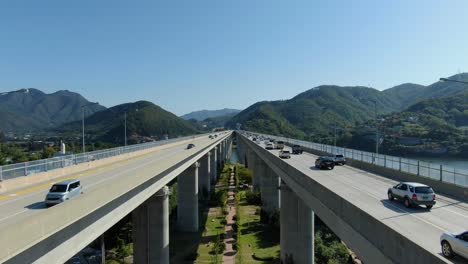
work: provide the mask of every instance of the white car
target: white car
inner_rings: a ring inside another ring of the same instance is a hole
[[[426,185],[420,183],[410,182],[402,182],[388,189],[388,199],[391,201],[395,199],[395,198],[403,201],[405,206],[408,208],[414,205],[426,205],[427,209],[431,209],[436,202],[435,199],[436,196],[432,188]]]
[[[290,151],[284,150],[283,150],[279,152],[279,157],[283,159],[287,159],[291,158]]]
[[[273,143],[267,143],[265,148],[268,150],[270,150],[274,149],[274,147]]]
[[[460,234],[455,234],[445,233],[441,235],[440,240],[441,244],[442,252],[443,255],[448,258],[452,258],[456,255],[458,255],[467,259],[468,261],[468,231],[466,231]]]

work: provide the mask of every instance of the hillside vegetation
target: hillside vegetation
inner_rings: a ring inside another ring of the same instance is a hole
[[[65,90],[47,94],[37,89],[29,88],[10,92],[0,93],[0,128],[6,132],[22,132],[42,130],[46,130],[58,125],[81,119],[82,114],[81,106],[91,103],[81,95]],[[86,106],[85,117],[94,113],[106,109],[102,105],[95,104]]]
[[[440,81],[428,86],[407,83],[382,91],[365,87],[343,87],[327,85],[316,87],[287,100],[255,103],[232,118],[227,124],[230,128],[236,128],[239,123],[242,129],[303,139],[330,144],[334,144],[335,132],[338,145],[368,150],[375,150],[375,129],[378,125],[382,142],[381,150],[388,153],[397,154],[435,155],[446,154],[458,156],[467,156],[466,152],[468,120],[467,102],[468,94],[468,84]],[[464,73],[449,77],[454,80],[468,80],[468,74]]]
[[[124,142],[124,119],[125,111],[127,114],[127,135],[129,142],[140,142],[155,139],[163,139],[166,134],[171,138],[198,133],[198,131],[193,125],[186,121],[150,102],[144,101],[137,102],[118,105],[92,115],[85,119],[86,133],[91,138],[89,139],[107,142],[120,143]],[[57,129],[58,132],[70,135],[80,135],[81,131],[81,121],[66,124]]]

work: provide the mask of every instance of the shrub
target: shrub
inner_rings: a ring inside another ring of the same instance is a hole
[[[256,191],[254,191],[248,190],[250,191],[246,191],[245,195],[246,199],[246,202],[250,205],[261,205],[261,196],[260,192]]]

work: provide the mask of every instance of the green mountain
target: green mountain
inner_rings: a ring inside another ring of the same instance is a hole
[[[426,155],[447,155],[468,157],[468,92],[465,92],[450,96],[423,100],[411,106],[407,109],[401,112],[392,113],[381,117],[378,123],[380,134],[383,140],[381,148],[384,152],[393,154]],[[374,136],[375,130],[375,123],[373,120],[370,124],[361,124],[354,129],[352,138],[348,143],[342,142],[352,147],[367,148],[375,144]]]
[[[193,125],[186,121],[150,102],[144,101],[139,101],[134,103],[129,103],[118,105],[96,113],[85,119],[85,125],[86,133],[90,139],[120,144],[124,142],[124,117],[127,112],[127,134],[128,142],[131,143],[146,141],[153,139],[162,139],[167,135],[171,138],[198,133],[198,131]],[[79,137],[81,132],[82,126],[81,121],[77,121],[60,126],[57,130],[62,133]]]
[[[81,106],[88,104],[90,102],[79,94],[64,90],[49,94],[46,94],[39,90],[30,88],[9,92],[0,93],[0,119],[1,129],[6,132],[23,132],[30,131],[45,130],[64,123],[81,119],[82,114],[81,110]],[[106,109],[102,105],[95,104],[86,107],[85,115],[88,116],[94,113]]]
[[[428,86],[419,85],[410,83],[399,85],[389,89],[383,91],[383,93],[389,95],[398,101],[400,104],[401,111],[412,105],[419,102],[427,99],[444,97],[459,94],[468,91],[468,85],[463,83],[451,82],[438,81]],[[468,81],[468,73],[462,73],[449,77],[448,79],[460,81]]]
[[[205,110],[195,111],[181,116],[181,118],[186,119],[184,120],[194,119],[198,121],[202,121],[207,119],[210,118],[215,118],[219,117],[232,116],[240,112],[241,110],[225,108],[224,109],[216,110]]]
[[[398,110],[399,104],[392,98],[375,89],[364,87],[343,87],[328,85],[324,85],[309,90],[294,97],[288,100],[256,103],[235,116],[226,124],[231,127],[235,127],[237,123],[242,124],[242,129],[251,130],[267,133],[281,134],[288,136],[311,137],[313,138],[322,137],[334,128],[336,123],[340,126],[353,126],[355,124],[374,117],[376,110],[378,114],[387,113]]]
[[[266,133],[281,134],[287,136],[304,138],[321,141],[325,140],[329,142],[330,136],[336,129],[340,131],[352,131],[353,127],[362,126],[375,118],[389,113],[402,111],[414,104],[429,99],[462,94],[468,90],[467,84],[440,81],[428,86],[407,83],[382,91],[365,87],[344,87],[329,85],[318,86],[287,100],[256,103],[241,112],[228,121],[227,126],[235,129],[239,123],[242,129]],[[468,73],[463,73],[448,78],[455,80],[468,80]]]

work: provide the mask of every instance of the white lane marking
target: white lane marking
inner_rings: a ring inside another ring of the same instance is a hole
[[[1,218],[0,221],[1,222],[12,217],[16,216],[25,212],[29,210],[25,209],[22,209],[24,210],[17,212],[14,214]]]

